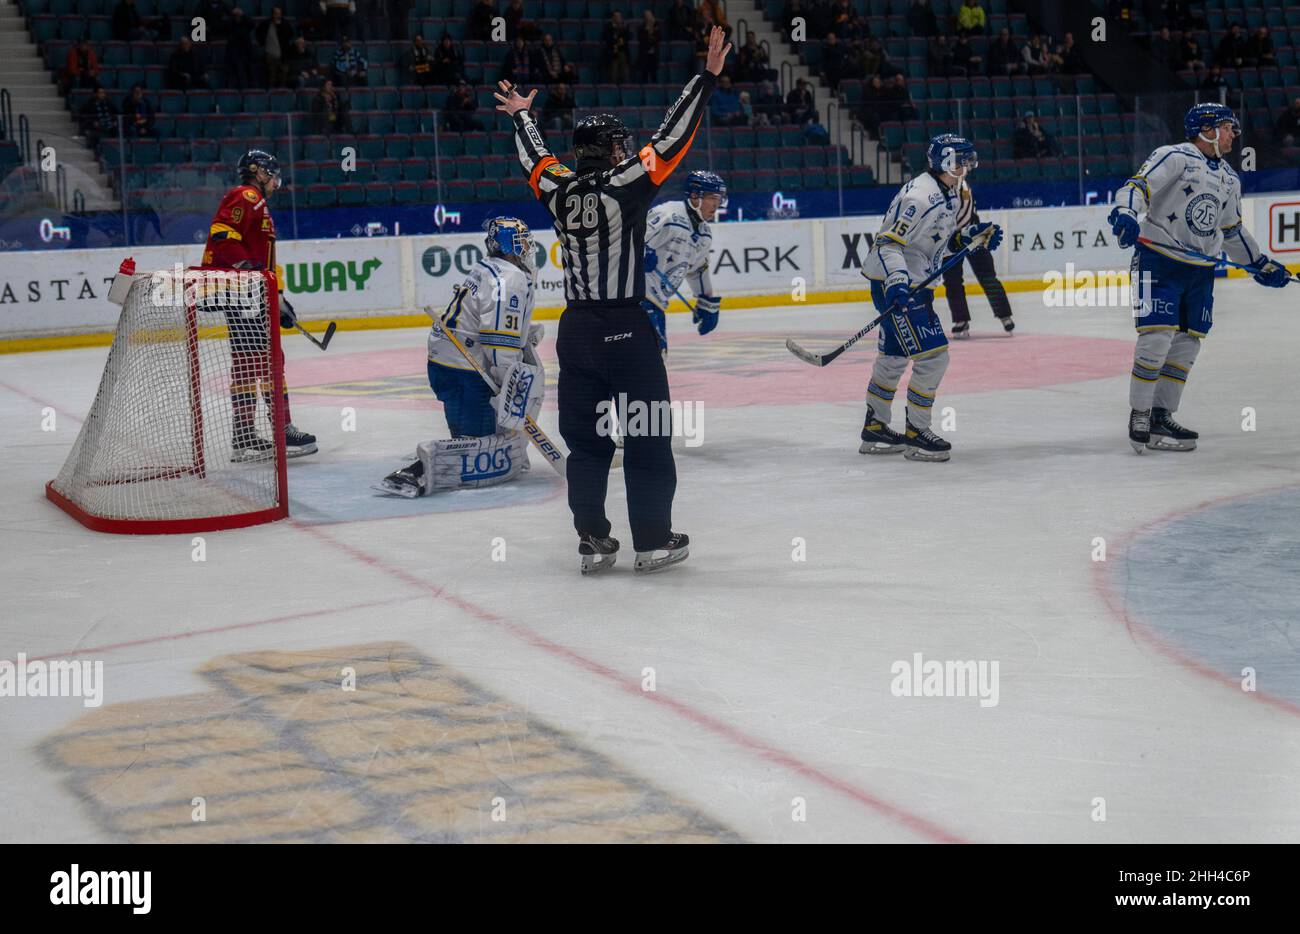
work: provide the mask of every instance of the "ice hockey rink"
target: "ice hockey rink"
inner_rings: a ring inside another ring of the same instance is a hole
[[[1300,426],[1295,341],[1297,295],[1236,279],[1218,282],[1215,324],[1188,385],[1178,419],[1202,434],[1196,453],[1135,455],[1125,439],[1133,329],[1126,309],[1045,308],[1038,292],[1012,294],[1019,330],[1005,338],[981,298],[973,300],[975,339],[954,345],[935,424],[955,449],[946,465],[857,453],[871,345],[817,371],[785,352],[785,337],[828,349],[865,322],[861,304],[726,310],[716,333],[699,338],[686,315],[670,315],[673,398],[703,404],[702,444],[679,448],[675,527],[693,538],[689,562],[660,576],[633,574],[620,475],[613,476],[609,508],[625,559],[606,575],[581,577],[562,483],[539,459],[517,485],[404,501],[367,488],[445,426],[424,378],[424,331],[343,331],[324,355],[297,336],[285,337],[294,422],[320,436],[320,454],[289,463],[290,520],[205,536],[203,562],[190,535],[118,537],[87,531],[43,498],[43,484],[58,472],[94,395],[107,347],[0,356],[0,448],[5,593],[0,658],[102,660],[103,706],[71,698],[2,698],[4,841],[142,841],[1300,842]],[[920,660],[997,662],[996,695],[897,697],[895,665]],[[554,321],[541,349],[554,385]],[[540,421],[557,438],[553,394]]]

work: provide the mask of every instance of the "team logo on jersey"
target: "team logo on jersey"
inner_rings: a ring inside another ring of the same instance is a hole
[[[909,218],[914,216],[916,212],[916,205],[912,204],[914,205],[909,205],[904,213],[904,216]]]
[[[253,191],[249,189],[244,189],[242,193],[245,199],[251,202],[256,202],[259,200],[259,196]]]
[[[1212,236],[1216,230],[1219,204],[1218,199],[1211,193],[1202,193],[1191,199],[1185,209],[1184,218],[1187,225],[1194,233],[1204,237]]]

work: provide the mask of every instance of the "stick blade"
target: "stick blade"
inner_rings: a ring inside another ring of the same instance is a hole
[[[321,340],[321,349],[326,350],[337,329],[337,323],[331,321],[328,326]]]
[[[801,360],[811,365],[820,367],[826,365],[821,355],[813,353],[802,347],[792,339],[787,339],[785,345],[788,351]]]

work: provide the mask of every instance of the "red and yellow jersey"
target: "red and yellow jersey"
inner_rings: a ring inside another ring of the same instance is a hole
[[[212,221],[201,264],[205,268],[228,269],[235,268],[270,269],[274,261],[275,228],[265,197],[258,188],[252,185],[240,185],[230,190],[223,198]]]

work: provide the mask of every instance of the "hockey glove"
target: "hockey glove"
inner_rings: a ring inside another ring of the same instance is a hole
[[[1111,225],[1113,233],[1116,237],[1120,248],[1128,248],[1135,245],[1139,236],[1140,226],[1135,214],[1130,209],[1118,207],[1113,208],[1108,217],[1108,221]]]
[[[991,252],[996,250],[1000,245],[1002,238],[1002,232],[999,226],[990,222],[983,222],[969,225],[955,232],[949,240],[949,252],[954,253],[971,246],[975,243],[976,238],[991,231],[987,242],[974,248],[986,248]]]
[[[644,256],[643,267],[645,274],[650,274],[656,271],[658,264],[658,257],[656,251],[650,247],[646,247]]]
[[[716,328],[719,318],[721,298],[716,296],[698,296],[692,320],[696,324],[699,335],[706,335]]]
[[[1283,287],[1290,281],[1290,275],[1285,266],[1262,255],[1250,268],[1256,282],[1266,287],[1279,288]]]
[[[281,328],[288,330],[293,329],[296,323],[296,313],[291,304],[285,299],[281,293],[279,300],[279,315]]]
[[[647,299],[643,299],[641,303],[649,318],[657,336],[661,351],[667,351],[666,328],[666,316],[664,311],[660,309]]]
[[[540,368],[520,361],[513,364],[506,370],[500,390],[493,399],[493,405],[497,415],[498,430],[523,430],[527,418],[535,420],[540,410],[544,389],[544,376]]]
[[[911,296],[911,289],[910,282],[905,280],[886,286],[885,295],[885,304],[887,309],[895,313],[901,313],[907,310]]]

